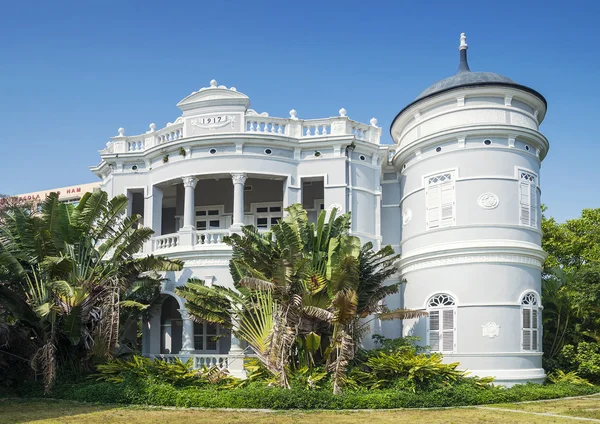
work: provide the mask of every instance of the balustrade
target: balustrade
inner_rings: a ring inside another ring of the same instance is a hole
[[[366,141],[369,141],[369,132],[371,127],[367,125],[358,123],[359,122],[352,122],[352,134],[358,139]]]
[[[221,369],[229,369],[229,356],[225,354],[213,354],[215,355],[207,354],[192,354],[193,362],[193,366],[197,369],[205,367],[210,368],[215,366]]]
[[[179,244],[179,234],[168,234],[170,235],[158,236],[153,239],[154,249],[152,250],[157,251],[167,249],[176,248]]]
[[[141,151],[145,150],[145,143],[143,138],[141,139],[132,139],[127,141],[127,151],[130,152],[134,152]]]
[[[281,135],[285,134],[286,120],[281,118],[259,118],[252,116],[246,116],[246,131],[249,132],[268,133]]]
[[[205,230],[197,233],[197,245],[212,245],[223,244],[223,238],[229,234],[229,230]]]
[[[296,137],[301,139],[345,135],[352,135],[358,139],[372,143],[378,144],[380,140],[380,128],[376,126],[377,120],[373,118],[370,125],[357,122],[342,116],[323,119],[301,120],[294,117],[288,118],[279,118],[251,115],[245,115],[245,124],[242,128],[243,132],[250,133],[267,134]],[[151,131],[143,135],[114,137],[112,141],[103,152],[110,153],[142,152],[147,149],[184,138],[183,122],[180,117],[177,122],[157,131],[151,125]]]
[[[172,125],[165,128],[161,130],[157,131],[156,138],[156,144],[162,144],[168,142],[177,140],[183,138],[183,124],[175,124],[177,125]]]
[[[331,120],[312,120],[308,121],[304,121],[302,128],[302,137],[322,137],[331,134]]]
[[[195,369],[199,369],[205,367],[210,368],[215,366],[221,369],[229,369],[229,355],[225,354],[193,354],[150,354],[147,356],[151,359],[158,359],[170,363],[175,362],[176,358],[180,358],[184,362],[191,357],[194,370]]]

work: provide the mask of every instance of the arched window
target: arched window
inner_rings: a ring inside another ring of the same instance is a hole
[[[456,304],[455,300],[451,295],[445,294],[436,294],[430,298],[427,304],[428,320],[428,325],[427,332],[428,338],[427,342],[432,352],[451,353],[455,351],[456,343]]]
[[[528,292],[523,295],[521,302],[522,328],[522,351],[539,351],[540,320],[539,308],[540,304],[537,293],[532,292]]]

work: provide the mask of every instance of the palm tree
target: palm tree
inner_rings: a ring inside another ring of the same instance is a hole
[[[388,319],[421,316],[424,312],[399,309],[390,312],[383,302],[385,297],[398,292],[401,282],[385,286],[384,282],[397,272],[395,264],[399,258],[389,246],[373,253],[371,243],[361,247],[359,238],[349,235],[350,214],[338,216],[334,209],[326,223],[326,211],[321,212],[316,225],[308,222],[306,211],[298,203],[286,209],[288,215],[265,234],[250,226],[244,227],[242,235],[235,234],[225,240],[234,248],[230,268],[237,293],[222,287],[207,288],[195,281],[178,290],[194,319],[225,323],[238,328],[239,336],[248,342],[267,369],[271,372],[282,387],[289,387],[288,376],[290,369],[306,364],[313,365],[319,360],[326,362],[327,369],[331,372],[335,392],[339,393],[343,385],[347,364],[354,356],[357,341],[365,325],[360,319],[372,315]],[[324,350],[320,358],[316,356]]]
[[[43,373],[46,391],[52,387],[60,359],[73,361],[78,359],[85,364],[94,353],[109,357],[113,355],[118,344],[121,318],[136,319],[147,307],[136,294],[146,292],[157,293],[161,278],[159,271],[182,269],[182,262],[152,256],[140,257],[136,255],[153,233],[151,229],[138,226],[139,215],[125,216],[127,197],[122,195],[109,200],[106,192],[98,191],[83,196],[77,207],[59,203],[57,193],[52,193],[41,205],[40,214],[21,208],[13,208],[3,213],[4,225],[0,226],[0,299],[10,315],[28,328],[30,337],[35,340],[38,348],[29,360],[33,370]],[[124,295],[128,302],[120,302]]]

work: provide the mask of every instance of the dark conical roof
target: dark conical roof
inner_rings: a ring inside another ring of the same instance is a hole
[[[512,80],[499,74],[488,72],[472,72],[469,67],[467,59],[467,52],[468,46],[466,43],[466,37],[463,32],[460,37],[461,43],[459,48],[460,54],[460,61],[457,74],[439,81],[435,83],[422,92],[415,100],[418,100],[438,92],[444,91],[453,88],[472,85],[479,85],[487,83],[501,83],[513,85],[518,85]]]
[[[520,89],[528,92],[539,98],[547,106],[545,98],[538,92],[528,87],[521,85],[506,77],[492,72],[472,72],[469,67],[467,59],[467,52],[468,46],[466,43],[466,37],[463,32],[460,37],[460,60],[458,70],[456,74],[435,83],[419,94],[415,100],[403,108],[392,122],[392,127],[398,117],[406,110],[415,104],[426,98],[431,97],[444,92],[463,87],[478,86],[500,86]]]

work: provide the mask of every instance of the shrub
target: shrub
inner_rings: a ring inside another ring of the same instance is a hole
[[[351,370],[349,384],[356,387],[358,385],[372,389],[389,388],[394,387],[398,389],[421,390],[432,389],[453,384],[467,379],[466,372],[457,370],[458,363],[447,364],[442,362],[442,355],[435,353],[431,354],[423,353],[420,348],[414,345],[414,340],[398,339],[387,339],[380,336],[374,336],[380,348],[364,353],[364,363],[360,363]],[[471,379],[474,389],[481,388],[494,379]]]
[[[231,383],[237,380],[227,374],[227,371],[222,370],[215,366],[210,368],[204,367],[199,370],[193,369],[193,364],[191,359],[185,362],[185,363],[178,358],[168,362],[158,359],[153,360],[140,356],[135,355],[127,360],[116,359],[97,366],[98,374],[90,376],[98,381],[102,381],[116,383],[124,382],[126,378],[133,379],[144,380],[158,384],[163,383],[171,384],[175,386],[180,386],[214,384],[218,384],[226,382]]]
[[[600,343],[596,343],[580,342],[576,347],[572,345],[565,345],[562,350],[559,359],[564,369],[568,371],[574,371],[581,377],[585,378],[594,383],[600,383]]]
[[[328,389],[305,390],[300,388],[284,389],[266,386],[261,383],[252,383],[244,387],[225,390],[216,386],[190,387],[178,388],[166,383],[155,383],[137,379],[127,379],[119,383],[88,381],[84,383],[69,384],[59,381],[51,395],[56,398],[99,403],[112,403],[169,406],[219,408],[263,408],[283,410],[288,409],[370,409],[438,407],[461,406],[558,398],[568,396],[586,395],[600,392],[600,386],[575,385],[564,383],[544,385],[531,384],[516,386],[508,389],[488,386],[484,389],[479,388],[472,379],[465,379],[451,386],[447,386],[428,391],[413,391],[389,389],[347,391],[341,395],[335,395]],[[39,388],[38,392],[29,389],[28,394],[21,392],[21,396],[39,396],[43,390]]]
[[[553,383],[565,383],[579,385],[584,385],[593,386],[590,382],[583,378],[579,377],[576,372],[572,371],[566,373],[561,370],[557,370],[552,373],[548,375],[548,380]]]

